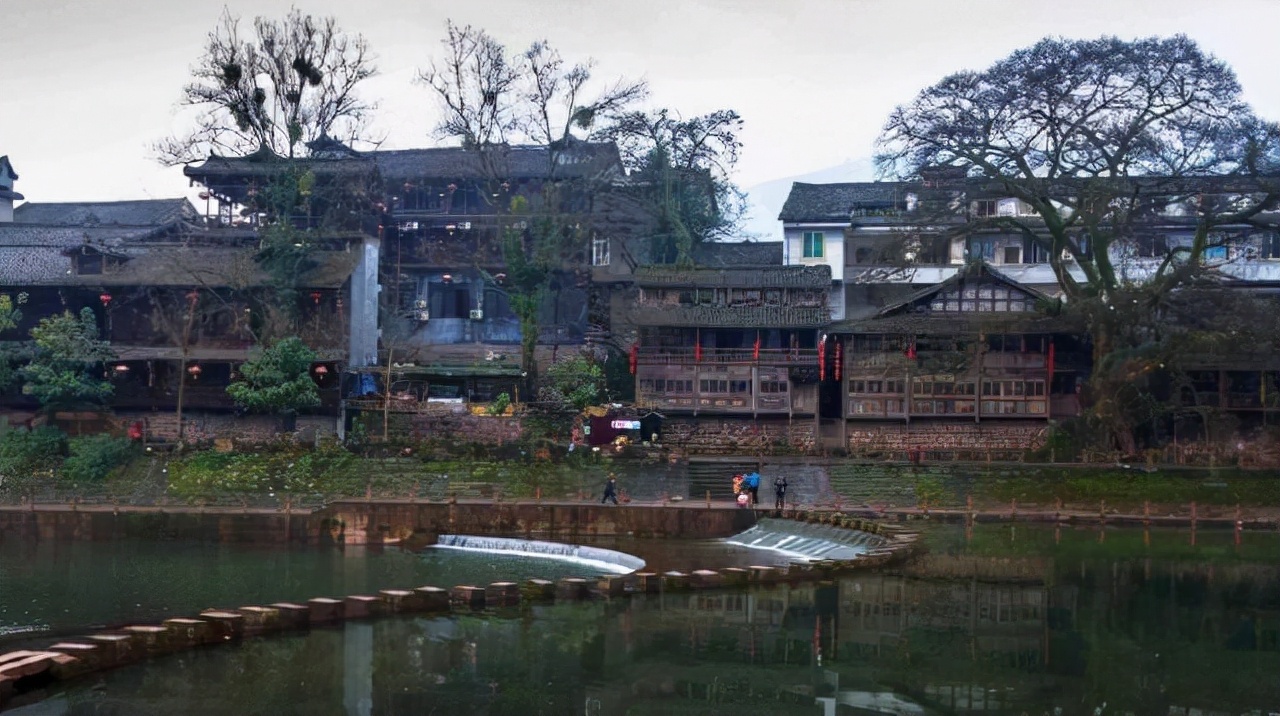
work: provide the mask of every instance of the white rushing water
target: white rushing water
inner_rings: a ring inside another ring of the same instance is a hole
[[[524,539],[454,535],[440,535],[435,547],[440,548],[565,561],[609,573],[625,574],[644,568],[645,561],[633,555],[611,550],[594,547]]]
[[[803,523],[774,519],[762,519],[757,525],[735,536],[725,539],[727,543],[755,549],[772,551],[799,560],[812,561],[826,559],[850,559],[884,543],[884,538],[874,534],[827,525]]]

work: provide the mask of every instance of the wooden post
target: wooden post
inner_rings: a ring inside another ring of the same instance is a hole
[[[711,506],[711,491],[707,490],[705,494],[706,501],[706,505],[709,509]]]

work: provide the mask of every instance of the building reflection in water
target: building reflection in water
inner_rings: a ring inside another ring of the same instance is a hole
[[[107,702],[131,707],[121,712],[420,714],[551,715],[805,714],[1092,713],[1106,703],[1106,714],[1260,713],[1280,703],[1280,567],[1271,564],[941,554],[926,556],[898,571],[863,574],[820,585],[781,586],[740,592],[667,594],[645,599],[549,606],[453,618],[393,619],[191,653],[108,674],[95,686],[76,685],[51,713],[99,713]]]

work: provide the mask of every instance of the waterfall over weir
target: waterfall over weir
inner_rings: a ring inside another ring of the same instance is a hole
[[[799,560],[850,559],[884,543],[884,538],[874,534],[829,525],[802,523],[786,520],[765,518],[759,521],[757,525],[739,534],[723,540],[728,543],[750,548],[770,550]]]
[[[439,535],[436,547],[534,558],[553,559],[575,563],[605,572],[623,574],[639,570],[645,566],[645,561],[635,556],[617,551],[594,547],[542,541],[506,538],[459,535]]]

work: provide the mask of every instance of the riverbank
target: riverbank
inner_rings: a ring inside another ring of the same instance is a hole
[[[786,477],[790,505],[830,509],[859,508],[932,511],[936,514],[973,509],[989,513],[1049,511],[1086,514],[1179,515],[1226,519],[1234,517],[1237,506],[1245,519],[1266,517],[1280,507],[1280,473],[1236,468],[1140,468],[1112,465],[964,463],[924,464],[863,462],[841,459],[727,457],[681,461],[662,459],[621,459],[587,453],[564,460],[435,459],[408,455],[369,457],[334,446],[313,449],[290,446],[247,453],[200,452],[183,454],[144,453],[103,481],[76,482],[57,475],[40,480],[33,490],[0,492],[0,503],[172,505],[309,509],[346,499],[531,501],[536,500],[583,502],[598,496],[607,475],[616,475],[623,502],[731,500],[730,477],[737,472],[758,471],[763,475],[761,503],[771,504],[773,479]]]

